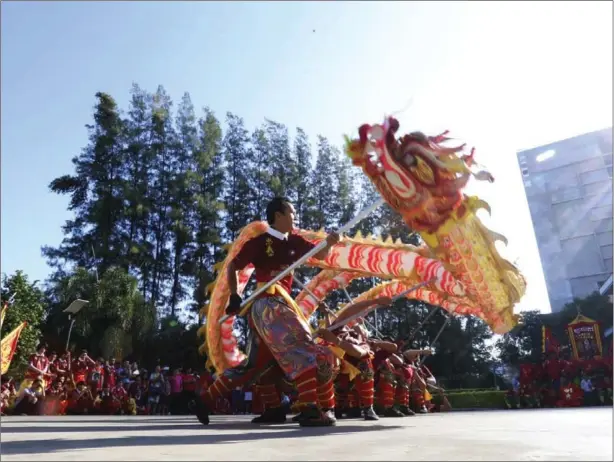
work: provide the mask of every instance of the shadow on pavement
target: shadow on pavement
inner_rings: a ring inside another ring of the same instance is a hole
[[[289,427],[289,424],[281,424],[273,426],[256,426],[248,422],[213,423],[207,427],[201,424],[195,418],[188,420],[174,420],[151,424],[152,421],[134,421],[129,425],[124,424],[128,421],[120,421],[123,425],[114,425],[119,421],[97,422],[94,426],[92,421],[86,422],[91,425],[79,425],[79,421],[74,421],[68,422],[73,425],[64,424],[56,426],[41,425],[41,421],[35,422],[39,425],[15,426],[17,427],[3,425],[1,433],[8,434],[49,433],[108,432],[154,431],[191,430],[198,430],[208,428],[213,430],[238,429],[252,429],[266,430],[271,429],[275,430],[281,427]]]
[[[254,440],[314,437],[359,432],[370,432],[384,430],[393,430],[401,428],[409,428],[404,426],[368,426],[346,425],[324,428],[301,428],[297,426],[285,425],[269,427],[256,427],[239,423],[230,423],[226,424],[213,424],[208,427],[200,425],[194,427],[212,430],[221,429],[235,429],[243,427],[258,431],[232,433],[228,434],[210,433],[199,435],[175,435],[135,436],[100,438],[92,438],[79,440],[57,439],[51,439],[20,441],[2,441],[2,455],[32,454],[89,449],[120,447],[182,445],[222,444]],[[156,430],[155,425],[144,428],[130,426],[128,430]],[[112,431],[126,431],[129,427],[116,427],[112,427]],[[92,427],[79,427],[79,431],[92,431]],[[165,429],[178,428],[169,425]],[[65,427],[62,427],[62,431],[71,431]],[[181,430],[187,427],[181,426]]]

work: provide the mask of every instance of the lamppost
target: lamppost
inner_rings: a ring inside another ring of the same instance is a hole
[[[62,312],[67,313],[70,321],[70,325],[66,345],[66,351],[68,351],[69,343],[71,334],[75,321],[75,316],[85,305],[89,304],[89,301],[80,299],[76,299]]]

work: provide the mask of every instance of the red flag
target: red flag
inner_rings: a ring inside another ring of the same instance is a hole
[[[9,305],[9,301],[5,301],[1,309],[0,314],[0,329],[2,328],[3,322]]]
[[[552,334],[551,328],[546,326],[542,326],[542,352],[546,352],[548,353],[553,352],[558,353],[560,350],[560,344]]]
[[[1,340],[1,347],[0,351],[1,359],[1,363],[0,374],[4,375],[8,370],[13,357],[16,350],[19,338],[22,331],[26,326],[28,322],[22,322],[22,323]]]

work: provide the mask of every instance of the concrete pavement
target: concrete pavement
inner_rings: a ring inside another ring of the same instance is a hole
[[[247,416],[214,416],[211,426],[205,427],[189,416],[149,417],[70,417],[3,417],[1,421],[1,461],[48,460],[251,460],[579,460],[612,460],[612,408],[584,408],[579,409],[466,412],[457,412],[398,419],[383,419],[376,423],[359,420],[342,420],[335,428],[300,428],[295,424],[259,427],[251,425]]]

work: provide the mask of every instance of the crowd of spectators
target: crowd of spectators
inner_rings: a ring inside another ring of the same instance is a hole
[[[575,360],[562,358],[554,352],[543,356],[542,362],[534,364],[521,364],[518,377],[513,380],[512,388],[507,396],[509,407],[514,408],[562,407],[573,407],[603,405],[612,405],[612,357],[587,360]]]
[[[29,415],[95,414],[158,415],[191,413],[196,395],[202,387],[208,387],[214,378],[206,371],[199,375],[189,368],[171,368],[158,365],[150,372],[134,362],[100,358],[92,359],[84,349],[74,360],[69,353],[58,355],[52,352],[47,354],[45,346],[40,346],[35,354],[31,356],[26,374],[19,382],[11,377],[2,377],[0,408],[2,414]]]

